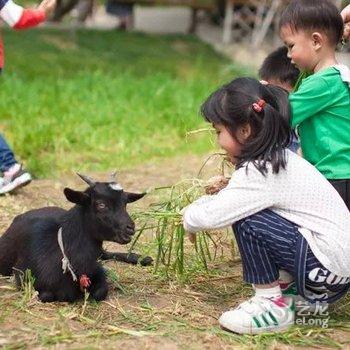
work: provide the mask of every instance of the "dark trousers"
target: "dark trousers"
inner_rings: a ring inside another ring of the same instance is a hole
[[[350,179],[343,179],[341,180],[329,180],[329,181],[338,192],[347,206],[350,212]]]
[[[299,294],[312,301],[327,301],[331,302],[337,300],[341,292],[346,292],[349,284],[350,278],[336,276],[322,265],[314,255],[303,236],[300,234],[298,226],[275,213],[269,210],[264,210],[253,215],[236,222],[233,226],[238,247],[242,258],[243,272],[243,277],[245,281],[253,284],[268,284],[277,281],[279,277],[279,270],[284,270],[290,273],[294,278],[297,288]]]

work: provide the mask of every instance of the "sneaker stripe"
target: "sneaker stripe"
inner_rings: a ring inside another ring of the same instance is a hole
[[[262,327],[260,323],[256,317],[254,316],[253,315],[253,320],[258,328],[261,328]]]
[[[275,326],[276,325],[277,326],[278,325],[278,321],[277,320],[272,313],[272,312],[269,311],[268,314],[273,322]]]
[[[293,299],[290,307],[290,310],[293,312],[295,312],[296,308],[295,306],[295,302]]]
[[[266,326],[270,326],[270,324],[267,319],[264,315],[265,314],[261,314],[261,317],[266,325]]]

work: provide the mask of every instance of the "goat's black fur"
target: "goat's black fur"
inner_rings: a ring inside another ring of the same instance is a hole
[[[92,284],[87,288],[90,296],[96,300],[102,300],[106,298],[108,289],[104,270],[98,260],[114,259],[133,264],[137,263],[140,256],[133,253],[108,253],[103,250],[102,245],[104,240],[114,241],[122,244],[129,243],[134,232],[134,223],[126,211],[126,203],[138,200],[144,194],[134,194],[122,191],[115,191],[110,189],[108,183],[97,183],[83,192],[65,189],[66,198],[77,204],[68,211],[58,207],[48,207],[29,211],[16,217],[8,229],[0,238],[0,275],[15,275],[17,283],[20,287],[23,273],[29,269],[34,277],[34,288],[38,291],[40,300],[44,302],[59,301],[65,301],[72,302],[84,296],[79,283],[79,276],[87,275]],[[62,260],[63,256],[58,244],[58,231],[61,227],[65,254],[67,255],[77,277],[78,281],[74,282],[72,276],[69,272],[63,273],[62,266]],[[149,265],[153,262],[149,256],[140,261],[142,265]],[[100,204],[103,199],[107,210]]]

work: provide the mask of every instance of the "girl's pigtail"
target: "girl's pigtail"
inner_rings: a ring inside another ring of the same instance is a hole
[[[258,170],[265,174],[267,173],[267,164],[270,163],[274,173],[278,173],[281,167],[285,169],[286,163],[286,157],[285,148],[290,144],[290,129],[289,125],[290,113],[290,109],[287,97],[287,93],[282,89],[271,85],[265,86],[262,85],[261,98],[257,98],[257,101],[252,104],[251,112],[249,116],[249,122],[257,132],[251,138],[245,145],[242,152],[238,166],[243,165],[243,163],[249,161],[253,163]]]

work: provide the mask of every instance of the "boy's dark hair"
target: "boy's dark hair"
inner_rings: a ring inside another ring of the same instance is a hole
[[[287,47],[283,46],[268,55],[263,62],[259,70],[259,75],[261,79],[268,81],[274,79],[283,83],[288,83],[292,87],[294,87],[298,79],[300,72],[296,66],[291,63],[291,59],[288,56],[288,51]]]
[[[280,22],[280,28],[286,26],[290,26],[292,30],[296,31],[301,30],[306,30],[321,31],[325,32],[331,43],[335,46],[340,42],[343,34],[343,26],[344,26],[342,18],[336,6],[330,0],[292,0],[282,14]]]
[[[251,128],[252,135],[242,147],[242,151],[235,168],[240,168],[247,162],[252,162],[259,171],[264,175],[267,173],[267,163],[271,163],[273,172],[278,173],[281,167],[286,168],[285,148],[290,144],[290,134],[291,130],[289,125],[290,115],[290,106],[288,100],[288,93],[284,90],[275,86],[264,85],[252,78],[238,78],[220,88],[209,96],[201,107],[201,113],[205,119],[213,124],[220,124],[225,126],[234,138],[238,127],[242,126],[248,123]],[[253,103],[255,103],[262,98],[266,103],[261,112],[256,112],[253,108]]]

